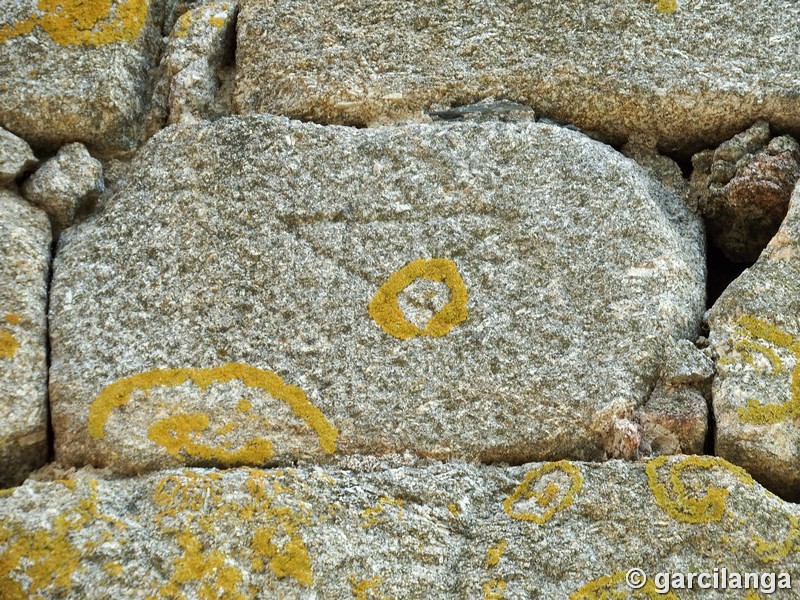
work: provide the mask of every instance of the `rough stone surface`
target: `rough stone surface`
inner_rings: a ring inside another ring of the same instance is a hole
[[[0,127],[0,185],[5,185],[12,182],[23,174],[37,165],[38,161],[30,148],[26,142],[20,138]]]
[[[105,200],[105,212],[66,231],[56,263],[51,303],[51,395],[57,455],[64,463],[106,465],[124,473],[178,464],[273,464],[296,458],[324,459],[329,453],[384,453],[408,449],[423,455],[511,461],[636,455],[642,443],[637,414],[659,379],[667,348],[681,338],[694,339],[704,307],[704,263],[701,225],[679,199],[614,150],[567,129],[532,123],[465,123],[362,130],[319,126],[263,116],[168,128],[150,141],[127,171],[122,188]]]
[[[55,150],[65,143],[80,141],[103,153],[117,153],[130,150],[138,143],[141,133],[141,122],[148,96],[148,71],[155,63],[161,41],[159,31],[165,0],[109,0],[93,2],[78,0],[4,0],[0,14],[0,125],[21,136],[33,145]]]
[[[690,184],[690,201],[703,216],[707,223],[709,239],[731,262],[754,263],[761,252],[777,231],[787,211],[791,193],[800,176],[800,145],[790,136],[779,136],[771,139],[769,124],[761,121],[712,150],[702,151],[693,157],[693,171]]]
[[[357,472],[305,467],[276,472],[245,469],[167,471],[125,480],[96,480],[88,472],[55,482],[29,482],[0,499],[0,590],[5,598],[96,598],[99,589],[109,598],[552,598],[578,600],[613,598],[710,598],[708,589],[675,590],[674,594],[658,595],[657,572],[793,573],[795,577],[800,549],[800,510],[764,490],[742,471],[715,457],[661,457],[644,465],[624,462],[531,464],[510,468],[448,464]],[[625,572],[635,566],[655,579],[638,595],[631,595],[624,581]],[[798,597],[797,581],[793,589],[780,589],[769,597],[784,600]],[[741,589],[725,597],[753,599]]]
[[[54,157],[46,161],[25,183],[22,190],[25,198],[45,211],[51,216],[55,234],[72,225],[80,211],[86,212],[92,207],[92,203],[104,190],[103,165],[91,156],[83,144],[73,143],[62,147]]]
[[[190,8],[178,18],[169,37],[161,63],[161,76],[156,94],[163,99],[168,124],[184,122],[191,123],[224,113],[226,107],[222,106],[218,97],[220,89],[220,73],[233,50],[235,18],[238,6],[235,2],[218,0]]]
[[[50,227],[46,215],[9,191],[0,190],[0,487],[19,484],[32,470],[44,464],[47,453],[46,424],[47,402],[46,320],[47,288],[50,254]]]
[[[796,188],[785,221],[757,262],[730,285],[709,313],[710,338],[718,355],[716,376],[713,386],[713,407],[716,420],[716,453],[742,466],[771,489],[791,498],[800,499],[800,427],[800,341],[800,289],[800,188]]]
[[[639,133],[654,137],[662,151],[694,151],[720,142],[763,117],[778,126],[800,132],[800,36],[795,35],[800,5],[790,0],[731,0],[724,3],[695,0],[680,1],[676,10],[644,0],[584,0],[580,2],[455,0],[410,3],[391,0],[329,0],[299,4],[290,0],[243,0],[237,33],[237,77],[235,105],[241,113],[266,112],[323,122],[361,125],[395,119],[420,118],[431,108],[473,103],[489,96],[529,104],[538,114],[602,133],[611,143],[622,143]]]

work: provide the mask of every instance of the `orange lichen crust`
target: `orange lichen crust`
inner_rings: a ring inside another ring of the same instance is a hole
[[[632,591],[625,581],[627,572],[621,571],[610,575],[601,577],[586,584],[569,596],[570,600],[621,600],[625,599],[672,600],[678,600],[677,596],[671,592],[661,595],[652,580],[648,580],[641,589]]]
[[[735,334],[744,337],[735,343],[734,348],[749,365],[757,366],[752,352],[758,352],[764,355],[771,365],[771,375],[779,375],[783,370],[783,361],[774,349],[754,340],[760,340],[780,349],[788,350],[794,357],[795,365],[792,371],[790,389],[791,397],[788,401],[778,404],[774,403],[764,404],[754,399],[749,400],[746,407],[739,407],[737,411],[740,421],[744,423],[763,425],[773,424],[800,417],[800,343],[789,334],[762,320],[752,316],[743,316],[738,320]],[[732,364],[733,358],[728,356],[719,360],[723,364]]]
[[[704,496],[694,497],[689,495],[689,491],[681,478],[684,472],[691,469],[700,470],[722,469],[732,474],[740,481],[748,485],[753,485],[754,481],[747,472],[721,458],[709,456],[688,456],[673,462],[669,468],[665,483],[659,476],[659,470],[672,460],[670,456],[662,456],[649,461],[645,468],[648,479],[648,484],[658,505],[674,519],[687,523],[698,524],[718,521],[724,516],[729,489],[710,487]]]
[[[503,506],[506,513],[513,518],[543,524],[560,511],[571,505],[583,482],[582,476],[578,468],[570,462],[562,460],[548,463],[527,473],[520,484],[503,502]],[[569,485],[564,492],[564,486],[560,486],[554,481],[550,481],[540,490],[536,489],[537,482],[550,473],[556,473],[569,480]],[[529,510],[519,511],[514,509],[514,503],[534,500],[542,512],[533,512]]]
[[[246,495],[227,493],[219,473],[199,474],[188,470],[182,475],[169,475],[159,480],[154,493],[155,503],[162,508],[155,518],[163,533],[173,533],[184,554],[174,561],[174,571],[169,581],[159,588],[159,598],[185,597],[243,599],[256,596],[256,589],[246,587],[246,575],[237,562],[245,561],[253,571],[262,571],[267,564],[276,578],[290,577],[305,587],[313,583],[310,556],[299,530],[300,526],[310,524],[308,511],[296,506],[298,502],[292,489],[279,480],[286,473],[249,470],[244,485]],[[234,553],[224,552],[215,544],[203,544],[203,538],[224,543],[231,522],[252,533],[251,544],[238,547]],[[189,589],[195,589],[194,595],[189,594]]]
[[[417,336],[439,337],[447,334],[453,327],[467,318],[467,290],[454,262],[448,259],[434,258],[432,259],[418,259],[409,263],[394,273],[389,278],[378,290],[368,306],[370,316],[384,331],[397,338],[406,340]],[[428,321],[424,329],[419,328],[405,318],[398,302],[398,295],[415,280],[420,278],[424,278],[447,285],[451,294],[450,301]]]
[[[0,43],[30,33],[37,25],[58,45],[72,45],[99,46],[111,43],[131,41],[137,38],[147,18],[148,0],[124,0],[114,3],[110,0],[38,0],[38,13],[18,22],[0,26]]]
[[[241,363],[229,363],[218,367],[204,368],[155,369],[124,378],[109,385],[97,397],[89,410],[88,425],[90,434],[96,439],[103,439],[105,425],[113,410],[128,403],[133,392],[137,390],[145,391],[159,386],[174,387],[190,381],[203,390],[212,384],[238,380],[248,387],[265,391],[274,398],[286,402],[295,414],[318,434],[322,450],[329,454],[335,452],[338,431],[310,401],[300,388],[286,384],[277,374]],[[192,442],[188,437],[190,433],[205,429],[208,425],[208,416],[203,414],[177,415],[150,427],[149,435],[174,455],[182,450],[193,456],[236,462],[244,460],[259,463],[272,455],[272,446],[267,439],[257,438],[250,440],[244,448],[233,452],[221,448],[215,449]]]
[[[72,577],[78,569],[82,558],[100,545],[116,537],[126,527],[121,521],[103,515],[98,508],[97,480],[83,480],[80,486],[66,485],[65,494],[75,494],[74,507],[54,516],[47,527],[34,530],[23,527],[10,516],[0,516],[0,598],[7,600],[21,600],[29,598],[60,597],[68,593],[72,586]],[[84,532],[88,531],[91,524],[91,534],[87,536]],[[80,537],[84,540],[78,544],[76,537]],[[106,527],[98,527],[98,523],[105,523]]]

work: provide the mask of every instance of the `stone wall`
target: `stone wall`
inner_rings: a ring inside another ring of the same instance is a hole
[[[406,3],[394,1],[0,0],[0,431],[0,598],[570,598],[712,598],[725,591],[730,598],[800,598],[800,305],[798,299],[800,172],[800,5],[788,0],[455,1]]]

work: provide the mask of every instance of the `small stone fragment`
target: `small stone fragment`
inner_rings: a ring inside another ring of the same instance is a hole
[[[694,169],[690,182],[691,201],[706,221],[710,240],[731,262],[750,263],[755,261],[763,249],[778,229],[788,209],[789,198],[800,175],[800,146],[791,136],[782,136],[770,139],[769,124],[760,120],[748,130],[739,134],[713,151],[702,151],[692,159]]]
[[[800,187],[796,187],[792,197],[788,213],[780,228],[756,262],[729,286],[709,312],[710,338],[718,358],[716,362],[717,375],[713,384],[713,407],[716,423],[716,453],[745,468],[771,490],[793,500],[800,500],[800,429],[797,424],[800,419],[800,326],[798,303],[800,295]]]
[[[46,215],[10,191],[0,190],[0,487],[18,485],[30,472],[43,464],[47,456],[47,333],[46,314],[48,277],[50,257],[50,226]]]
[[[162,72],[157,91],[164,99],[168,114],[167,123],[193,122],[222,114],[225,109],[219,105],[217,97],[220,86],[220,72],[227,57],[232,51],[236,12],[239,8],[235,1],[215,0],[189,9],[178,18],[169,37],[161,64]]]
[[[38,161],[34,155],[29,145],[22,139],[16,136],[10,132],[0,127],[0,186],[10,183],[37,165]]]
[[[104,190],[103,168],[101,163],[90,155],[85,146],[80,143],[72,143],[62,147],[54,157],[46,161],[24,184],[22,190],[26,199],[46,211],[51,217],[55,236],[72,225],[79,214],[89,208],[91,204]]]
[[[0,14],[0,125],[16,133],[33,145],[54,150],[65,144],[80,141],[99,153],[107,156],[129,152],[141,141],[143,116],[149,95],[149,71],[156,63],[161,43],[160,26],[165,8],[172,0],[4,0]]]
[[[51,300],[51,399],[56,455],[64,464],[107,466],[123,474],[186,464],[194,466],[276,465],[301,459],[325,462],[340,454],[380,454],[407,451],[425,456],[520,463],[531,459],[633,457],[642,438],[634,413],[646,402],[663,369],[665,347],[697,336],[705,298],[702,222],[677,197],[612,148],[565,128],[531,122],[462,122],[363,129],[319,126],[261,114],[170,126],[149,141],[125,172],[124,185],[104,201],[104,212],[64,233],[56,263]]]
[[[789,600],[798,594],[787,574],[795,576],[800,551],[800,509],[767,492],[740,469],[715,456],[658,457],[643,464],[620,461],[532,463],[510,468],[452,463],[355,472],[306,466],[282,470],[233,469],[224,471],[201,469],[171,470],[128,479],[96,479],[96,473],[81,471],[59,481],[30,481],[0,498],[0,591],[8,598],[44,597],[83,600],[102,590],[109,598],[378,598],[451,600],[471,598],[535,598],[589,600],[612,598],[674,598],[655,576],[659,573],[703,572],[731,577],[747,573],[775,573],[775,598]],[[651,578],[641,595],[631,595],[624,576],[633,564]],[[681,600],[710,598],[707,589],[680,589]]]
[[[690,386],[671,387],[659,384],[655,389],[649,400],[637,415],[643,429],[642,440],[643,454],[661,455],[685,453],[690,454],[703,454],[708,433],[708,402],[700,391]]]

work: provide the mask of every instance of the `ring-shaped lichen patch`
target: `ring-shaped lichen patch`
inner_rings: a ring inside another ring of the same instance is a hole
[[[562,461],[548,463],[527,473],[521,482],[503,503],[504,510],[510,516],[515,519],[535,522],[539,524],[543,524],[553,517],[556,513],[571,505],[583,483],[583,479],[579,469],[568,461]],[[557,472],[567,477],[569,481],[569,486],[559,486],[553,481],[549,482],[542,490],[537,490],[536,485],[545,475]],[[520,501],[534,500],[543,511],[538,513],[527,510],[515,510],[514,505]]]
[[[446,334],[456,325],[466,319],[468,314],[467,305],[468,295],[465,283],[458,272],[456,265],[452,260],[439,258],[414,260],[392,274],[378,290],[369,304],[369,313],[372,319],[386,332],[399,339],[408,339],[418,336],[440,337]],[[408,321],[403,314],[398,301],[398,295],[413,282],[420,278],[425,278],[435,282],[442,282],[449,288],[451,296],[449,301],[431,318],[423,329]]]
[[[718,457],[706,456],[688,456],[676,461],[669,466],[665,483],[659,475],[659,470],[671,460],[669,456],[661,456],[648,462],[645,468],[649,486],[654,495],[657,504],[675,520],[695,524],[718,521],[724,516],[729,490],[724,488],[709,487],[704,495],[699,497],[690,496],[687,487],[682,479],[683,472],[692,469],[709,471],[715,468],[721,468],[732,474],[743,483],[751,485],[755,482],[746,471]]]
[[[309,401],[305,393],[298,387],[286,384],[277,374],[241,363],[229,363],[218,367],[202,368],[155,369],[121,379],[105,387],[92,404],[89,412],[88,429],[94,439],[104,438],[104,427],[113,410],[128,403],[133,392],[137,390],[145,391],[159,386],[174,387],[190,380],[202,390],[214,383],[225,383],[237,379],[248,387],[265,391],[274,398],[287,403],[295,415],[301,419],[318,434],[322,450],[328,454],[335,452],[338,430],[327,419],[322,412]],[[262,439],[257,438],[242,450],[263,458],[272,451],[272,447]],[[194,432],[207,426],[200,416],[194,415],[187,422],[181,424],[183,433],[188,435],[187,427]],[[177,435],[163,440],[165,448],[176,452],[175,443],[187,450],[186,440]],[[169,422],[149,433],[156,435],[163,433],[162,429],[175,423]],[[200,448],[195,446],[187,447],[207,454],[207,449]],[[240,462],[241,456],[236,456],[236,462]],[[231,454],[225,458],[235,458]]]

